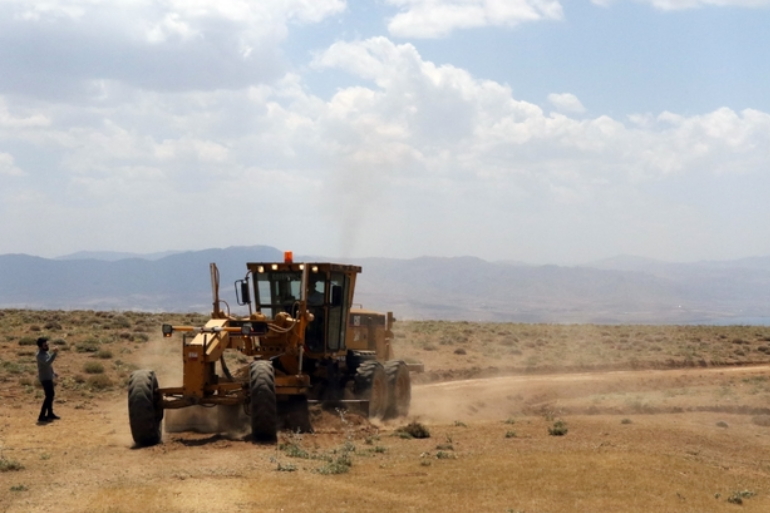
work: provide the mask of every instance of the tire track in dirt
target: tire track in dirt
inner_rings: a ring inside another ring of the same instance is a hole
[[[735,377],[757,376],[770,378],[770,365],[698,368],[655,370],[629,370],[560,374],[530,375],[513,375],[413,385],[411,415],[429,422],[442,422],[501,419],[527,411],[531,413],[541,406],[553,405],[561,401],[601,394],[641,393],[693,386],[705,386],[710,382],[719,383]]]

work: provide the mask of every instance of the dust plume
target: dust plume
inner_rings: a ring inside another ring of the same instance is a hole
[[[249,435],[251,431],[249,418],[246,414],[242,405],[228,406],[217,405],[208,407],[200,406],[192,406],[180,409],[166,410],[164,416],[164,430],[168,433],[175,433],[189,431],[201,433],[217,433],[232,439],[242,439]]]

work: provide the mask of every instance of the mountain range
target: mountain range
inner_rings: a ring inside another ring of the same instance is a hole
[[[770,324],[770,257],[688,263],[673,263],[623,255],[578,266],[532,265],[509,262],[492,262],[473,257],[396,259],[383,258],[333,259],[295,255],[295,261],[332,261],[358,264],[364,269],[358,279],[355,302],[368,309],[394,312],[397,318],[416,319],[515,322],[645,324]],[[245,262],[282,261],[283,252],[268,246],[239,247],[149,254],[82,252],[51,259],[21,254],[0,254],[0,308],[123,310],[159,312],[211,312],[209,262],[216,262],[220,270],[220,296],[229,303],[235,315],[245,312],[235,305],[233,283],[246,275]]]

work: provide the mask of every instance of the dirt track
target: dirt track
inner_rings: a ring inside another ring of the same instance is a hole
[[[292,457],[279,447],[254,445],[244,439],[192,433],[166,433],[162,445],[138,450],[132,448],[123,393],[61,404],[58,410],[63,420],[44,426],[35,426],[38,402],[5,397],[0,413],[0,449],[2,457],[24,464],[24,470],[0,472],[0,512],[74,511],[135,512],[330,511],[736,511],[726,499],[742,490],[753,494],[742,499],[744,511],[770,511],[770,431],[764,411],[770,408],[770,366],[750,367],[513,376],[415,386],[413,401],[413,416],[431,429],[431,439],[408,440],[393,436],[394,425],[344,424],[334,416],[321,418],[319,433],[289,440],[316,454],[335,454],[346,442],[356,447],[348,474],[321,475],[318,460]],[[549,436],[547,429],[557,419],[566,420],[570,432],[564,437]]]
[[[721,367],[669,370],[635,370],[558,374],[520,375],[435,383],[415,387],[412,410],[430,421],[445,422],[460,420],[497,420],[508,410],[512,416],[523,412],[546,413],[549,407],[552,414],[566,411],[584,413],[620,413],[621,406],[617,400],[590,401],[594,408],[584,405],[593,398],[616,394],[622,397],[631,394],[645,394],[648,398],[659,392],[682,386],[707,386],[734,377],[759,375],[770,376],[770,365]],[[723,411],[739,407],[770,413],[770,401],[743,402],[739,405],[731,401],[714,401],[711,397],[699,402],[691,400],[678,406],[676,401],[648,407],[648,412],[675,408]]]

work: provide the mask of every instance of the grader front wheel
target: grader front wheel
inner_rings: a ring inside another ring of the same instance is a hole
[[[250,366],[250,407],[252,434],[254,441],[273,442],[277,440],[277,411],[274,370],[271,363],[267,361],[253,361]]]
[[[130,378],[128,388],[128,401],[129,419],[132,436],[137,446],[150,446],[159,443],[161,439],[161,424],[163,416],[163,412],[157,392],[159,387],[155,372],[148,370],[138,370],[133,372]]]

